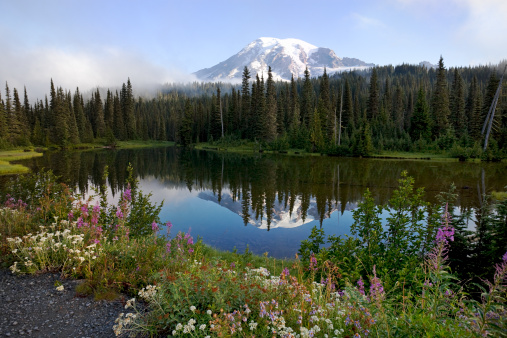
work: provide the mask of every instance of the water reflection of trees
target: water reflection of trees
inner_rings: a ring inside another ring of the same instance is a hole
[[[300,201],[301,218],[305,219],[311,205],[315,205],[320,221],[329,216],[330,211],[338,207],[343,212],[347,206],[359,200],[366,189],[370,189],[377,203],[385,204],[396,186],[402,171],[406,170],[416,181],[416,185],[425,187],[427,200],[435,203],[435,195],[453,183],[457,186],[459,194],[459,205],[464,209],[479,207],[481,193],[485,191],[500,190],[507,185],[507,175],[505,166],[498,164],[416,161],[321,157],[306,157],[232,154],[200,151],[188,151],[178,148],[156,148],[154,149],[111,150],[47,153],[44,157],[31,159],[29,165],[35,170],[50,168],[66,182],[86,192],[90,185],[102,185],[104,166],[108,166],[108,182],[114,194],[123,187],[127,174],[126,167],[131,163],[138,178],[153,177],[166,186],[186,187],[190,190],[211,190],[220,201],[224,189],[231,193],[233,201],[241,201],[243,219],[245,223],[252,217],[257,219],[265,217],[270,225],[276,204],[284,206],[291,214],[294,210],[296,201]]]

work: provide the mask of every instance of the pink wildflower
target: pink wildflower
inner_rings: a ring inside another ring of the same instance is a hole
[[[309,270],[313,270],[316,271],[317,269],[317,260],[313,252],[311,254],[310,261]]]

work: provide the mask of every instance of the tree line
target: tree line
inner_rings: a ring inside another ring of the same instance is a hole
[[[134,139],[175,141],[185,146],[199,142],[234,142],[245,139],[255,141],[261,146],[275,150],[294,148],[339,155],[367,155],[374,151],[432,151],[458,149],[477,155],[482,145],[481,129],[498,86],[499,76],[497,68],[484,66],[451,68],[446,70],[441,57],[437,68],[409,65],[375,67],[367,71],[353,71],[329,76],[326,72],[318,78],[312,78],[307,68],[303,78],[292,78],[290,82],[274,81],[270,67],[265,80],[264,74],[251,74],[246,66],[243,71],[241,85],[218,83],[195,83],[185,86],[165,85],[155,98],[135,97],[130,80],[123,84],[119,92],[107,90],[105,98],[97,88],[86,101],[77,87],[74,93],[55,86],[51,80],[49,98],[30,103],[25,87],[23,104],[15,87],[12,93],[6,82],[4,98],[0,94],[0,146],[54,145],[61,146],[98,141],[111,142]],[[507,144],[507,92],[504,85],[496,112],[492,135],[491,148],[498,153],[506,152]]]

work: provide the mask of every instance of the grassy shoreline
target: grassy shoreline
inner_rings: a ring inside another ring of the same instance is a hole
[[[0,151],[0,176],[5,175],[24,174],[30,172],[29,168],[20,164],[13,164],[10,162],[21,160],[30,159],[30,158],[43,156],[43,151],[55,149],[61,149],[57,147],[41,148],[31,148],[19,148]],[[174,146],[175,142],[163,141],[120,141],[113,147],[106,146],[102,143],[86,143],[73,145],[64,149],[69,151],[82,150],[94,150],[107,148],[108,149],[126,149],[149,148]]]
[[[210,151],[225,152],[248,154],[264,153],[265,154],[276,154],[294,156],[334,156],[318,153],[312,153],[302,149],[289,149],[285,151],[277,151],[261,149],[258,143],[250,142],[243,143],[239,145],[227,145],[204,142],[194,144],[194,149]],[[458,159],[443,153],[406,152],[392,151],[384,151],[384,152],[373,154],[364,158],[389,159],[423,160],[458,162]],[[480,159],[470,159],[467,161],[476,162],[480,162]]]
[[[26,167],[20,164],[12,164],[13,161],[22,160],[31,158],[35,157],[39,157],[43,155],[42,153],[33,151],[13,150],[8,150],[4,151],[0,151],[0,175],[21,174],[29,172],[29,168]]]

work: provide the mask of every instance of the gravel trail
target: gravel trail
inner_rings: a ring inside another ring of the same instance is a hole
[[[115,337],[112,329],[115,320],[120,313],[125,311],[123,307],[123,299],[115,301],[94,301],[92,297],[83,298],[76,296],[75,287],[79,282],[75,280],[61,280],[59,274],[51,273],[39,275],[14,275],[8,270],[0,269],[0,337],[18,337],[22,336],[43,337]],[[64,291],[56,291],[55,280],[60,281],[64,287]]]

